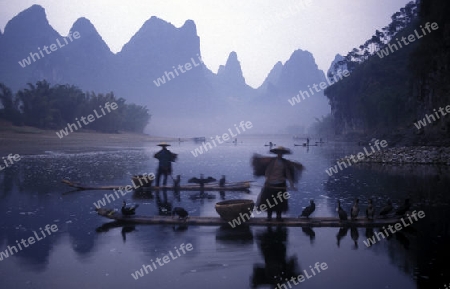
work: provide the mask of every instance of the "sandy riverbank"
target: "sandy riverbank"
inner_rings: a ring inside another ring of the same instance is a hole
[[[71,133],[61,139],[56,135],[55,131],[38,129],[29,127],[17,127],[0,124],[0,156],[11,154],[29,155],[30,154],[41,154],[47,151],[53,151],[70,153],[88,151],[94,149],[115,149],[119,147],[132,148],[139,148],[152,146],[161,141],[174,141],[171,139],[150,136],[143,134],[124,133],[114,134],[97,133],[88,131]]]

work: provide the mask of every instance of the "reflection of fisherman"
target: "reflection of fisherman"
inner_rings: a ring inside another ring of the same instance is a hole
[[[156,194],[156,204],[158,208],[159,215],[166,216],[170,216],[172,213],[172,206],[171,202],[169,202],[167,197],[167,193],[166,189],[163,189],[163,193],[162,191],[163,196],[161,199],[159,190]]]
[[[255,288],[261,285],[273,285],[267,288],[287,288],[283,283],[292,278],[297,278],[299,269],[297,258],[297,256],[287,256],[287,242],[288,232],[286,228],[277,225],[275,231],[272,227],[268,227],[266,232],[263,232],[257,235],[258,247],[260,248],[265,264],[264,266],[256,264],[254,265],[253,274],[251,278],[251,285]]]
[[[276,203],[273,201],[274,197],[281,191],[286,191],[286,180],[289,181],[291,188],[295,190],[294,186],[294,182],[298,181],[298,173],[303,170],[303,166],[299,163],[289,161],[283,158],[282,155],[292,153],[289,149],[280,146],[269,151],[272,153],[277,154],[277,158],[273,158],[258,156],[254,156],[252,162],[255,176],[259,176],[264,175],[266,179],[264,186],[261,191],[256,205],[258,209],[261,204],[267,205],[268,220],[272,219],[272,212],[275,211],[276,213],[277,220],[281,220],[281,216],[282,212],[286,212],[288,209],[288,200],[286,199]]]
[[[167,149],[167,146],[171,146],[169,144],[165,143],[161,143],[157,145],[162,147],[162,149],[153,156],[159,160],[159,165],[157,170],[156,179],[156,186],[159,187],[160,180],[160,176],[163,175],[163,185],[166,186],[167,180],[167,176],[172,174],[172,167],[171,162],[175,162],[177,156],[178,155],[171,152]]]

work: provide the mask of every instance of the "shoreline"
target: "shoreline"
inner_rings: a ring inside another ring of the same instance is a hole
[[[27,127],[16,127],[12,126],[8,127],[3,127],[0,127],[0,155],[16,154],[25,155],[43,154],[49,151],[55,151],[69,153],[73,153],[84,152],[100,148],[113,150],[118,147],[135,148],[143,148],[152,146],[161,141],[167,141],[171,138],[156,137],[144,134],[132,133],[101,133],[89,131],[77,131],[61,139],[56,134],[54,130],[43,130]]]
[[[167,137],[153,136],[141,133],[102,133],[86,130],[74,132],[62,139],[59,138],[53,130],[43,130],[31,127],[17,127],[0,122],[0,155],[16,154],[25,155],[44,154],[49,151],[55,151],[69,153],[76,153],[92,151],[101,148],[107,150],[117,150],[118,147],[125,148],[144,148],[153,146],[162,141],[171,142],[177,142],[179,138],[173,137]],[[375,163],[400,165],[407,164],[421,164],[444,165],[450,166],[450,147],[438,146],[403,146],[399,147],[389,147],[375,152],[352,164],[357,165],[360,163]],[[348,157],[343,157],[336,161],[347,161]],[[189,140],[183,137],[183,141]]]

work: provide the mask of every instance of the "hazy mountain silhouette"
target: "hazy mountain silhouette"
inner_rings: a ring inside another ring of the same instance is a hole
[[[327,77],[332,80],[334,78],[329,76],[332,75],[336,75],[337,77],[337,73],[336,73],[339,69],[344,70],[348,70],[347,67],[347,65],[343,63],[340,65],[335,65],[339,62],[343,62],[345,59],[342,55],[338,54],[337,54],[331,64],[327,72]]]
[[[324,73],[318,69],[311,52],[296,50],[285,64],[278,62],[258,89],[254,89],[246,84],[236,52],[231,52],[225,65],[220,66],[216,75],[201,62],[200,40],[193,20],[187,20],[182,27],[178,28],[169,23],[154,16],[147,20],[120,52],[114,55],[87,18],[79,18],[70,29],[70,33],[78,32],[80,37],[69,42],[48,54],[42,51],[44,55],[37,58],[38,51],[59,41],[63,43],[64,37],[51,27],[41,6],[33,5],[10,20],[0,35],[0,81],[15,91],[25,87],[28,82],[34,83],[39,80],[45,79],[52,84],[74,84],[86,91],[94,91],[98,93],[114,92],[116,96],[125,98],[129,102],[147,105],[152,115],[150,133],[167,135],[218,134],[224,132],[235,123],[245,119],[256,123],[253,132],[281,132],[288,126],[295,124],[309,125],[317,117],[329,113],[329,106],[323,94],[318,94],[298,105],[292,107],[287,100],[296,95],[300,89],[308,89],[308,85],[318,84],[325,79]],[[33,61],[30,57],[32,53],[36,54]],[[30,65],[23,65],[26,58]]]
[[[45,58],[41,59],[27,67],[28,69],[23,69],[17,62],[28,56],[30,52],[37,52],[39,47],[53,43],[59,35],[49,24],[46,18],[45,12],[43,8],[37,5],[33,5],[30,9],[25,10],[9,21],[5,27],[0,43],[0,80],[14,90],[24,86],[28,82],[41,78],[41,68],[50,63],[51,57]]]
[[[241,104],[247,102],[256,96],[256,91],[246,84],[237,54],[234,51],[230,53],[225,65],[220,65],[217,74],[210,75],[209,79],[213,86],[216,95],[218,99],[224,102],[223,105]]]
[[[310,92],[310,88],[315,84],[318,85],[322,82],[326,81],[323,71],[319,70],[311,53],[299,49],[294,52],[284,65],[280,62],[276,63],[263,83],[258,89],[259,95],[258,100],[265,109],[270,110],[281,117],[276,122],[282,124],[284,128],[290,127],[289,133],[297,133],[301,132],[301,127],[306,127],[310,124],[315,121],[315,117],[319,117],[327,115],[330,111],[328,101],[324,95],[322,90]],[[301,90],[309,93],[309,97],[299,103],[292,105],[287,101],[297,96]],[[274,123],[270,126],[274,127]]]

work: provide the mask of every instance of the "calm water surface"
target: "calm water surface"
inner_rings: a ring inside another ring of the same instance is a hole
[[[254,153],[267,154],[268,150],[263,144],[269,141],[289,147],[294,151],[286,158],[302,162],[307,167],[298,185],[299,192],[291,192],[289,216],[298,216],[311,198],[316,201],[317,208],[313,216],[335,216],[336,199],[341,199],[345,209],[349,210],[353,199],[358,196],[361,200],[361,213],[365,210],[368,198],[373,198],[378,210],[390,197],[397,206],[407,197],[411,198],[415,209],[424,211],[427,217],[369,248],[362,243],[373,232],[365,229],[256,227],[237,229],[215,226],[191,226],[187,227],[155,225],[120,226],[95,214],[93,203],[103,197],[106,191],[71,192],[70,188],[59,182],[64,178],[96,185],[128,185],[132,174],[154,172],[157,164],[152,155],[160,148],[153,143],[146,148],[101,148],[89,153],[69,154],[54,151],[41,155],[24,156],[21,161],[0,173],[0,250],[4,251],[22,238],[27,239],[47,224],[57,224],[58,231],[0,261],[0,288],[233,288],[275,288],[279,280],[299,275],[317,262],[326,262],[328,269],[292,288],[441,288],[450,283],[450,257],[449,172],[447,168],[428,166],[398,167],[375,165],[350,167],[329,178],[325,172],[338,158],[350,153],[362,152],[362,148],[347,144],[329,143],[316,147],[294,147],[292,138],[280,136],[258,137],[241,136],[239,145],[223,144],[195,158],[190,152],[199,144],[189,143],[173,143],[171,150],[180,155],[173,172],[182,176],[182,183],[201,173],[218,178],[225,174],[228,181],[254,180],[250,194],[232,192],[221,195],[217,192],[209,192],[215,199],[201,199],[193,192],[149,194],[131,193],[124,197],[130,202],[139,204],[138,214],[153,215],[175,206],[183,206],[192,216],[217,216],[214,207],[215,203],[224,199],[244,198],[256,200],[264,179],[253,179],[249,160]],[[182,244],[192,244],[192,250],[136,280],[130,275],[157,258],[161,258]],[[115,201],[107,206],[119,208],[122,201]]]

